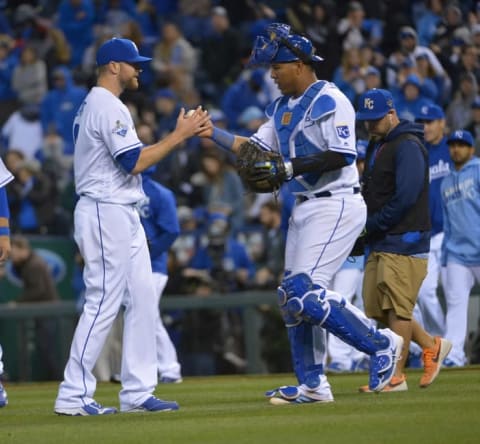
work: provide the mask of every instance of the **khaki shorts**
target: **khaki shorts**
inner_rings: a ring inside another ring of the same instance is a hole
[[[369,255],[366,265],[363,286],[363,295],[365,312],[368,317],[379,320],[384,319],[386,310],[394,310],[397,316],[406,319],[412,319],[413,310],[415,305],[420,287],[427,273],[428,260],[404,255],[380,252],[374,252]]]

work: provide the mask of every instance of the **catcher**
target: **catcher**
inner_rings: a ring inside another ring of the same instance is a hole
[[[332,83],[317,79],[314,65],[323,59],[315,54],[311,41],[302,36],[290,33],[290,26],[282,24],[272,24],[267,29],[269,37],[258,36],[250,58],[251,64],[268,64],[271,68],[271,76],[283,95],[266,108],[268,119],[249,140],[212,126],[199,135],[212,138],[218,145],[236,154],[238,172],[249,189],[261,193],[276,191],[287,181],[289,189],[297,198],[289,223],[286,244],[284,280],[278,290],[279,305],[287,328],[294,368],[298,384],[270,390],[266,393],[273,405],[334,401],[323,367],[325,356],[325,330],[337,336],[345,342],[370,355],[369,389],[379,392],[388,385],[395,369],[404,340],[390,330],[376,330],[364,314],[337,293],[328,290],[332,278],[346,259],[364,227],[366,218],[366,206],[360,193],[359,180],[356,166],[355,111],[346,96]]]

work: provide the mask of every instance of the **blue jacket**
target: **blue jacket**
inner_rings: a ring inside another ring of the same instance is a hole
[[[145,231],[149,246],[152,268],[153,272],[167,274],[167,261],[169,249],[180,233],[180,228],[177,215],[176,202],[173,192],[152,179],[149,173],[142,173],[143,189],[147,197],[140,205],[140,209],[141,221]]]
[[[73,6],[69,0],[63,0],[60,4],[58,10],[58,26],[63,32],[72,50],[71,66],[74,67],[81,64],[84,52],[89,45],[93,43],[94,39],[93,27],[95,19],[95,9],[93,0],[82,0],[78,6]]]
[[[442,246],[442,265],[452,262],[468,266],[480,266],[480,158],[474,157],[458,171],[454,170],[444,179],[441,185],[441,191],[444,219],[444,238]]]
[[[429,156],[429,174],[430,178],[429,199],[429,204],[432,227],[432,236],[443,231],[443,213],[441,200],[440,186],[445,176],[447,176],[453,168],[448,146],[446,142],[446,137],[443,137],[439,144],[434,145],[427,143],[425,145],[428,150]]]
[[[67,67],[60,66],[55,68],[54,72],[58,71],[63,73],[65,80],[65,87],[62,89],[58,88],[54,88],[47,93],[41,103],[41,122],[44,133],[48,133],[50,125],[54,127],[65,143],[65,153],[73,153],[73,133],[72,128],[74,119],[78,109],[87,95],[87,89],[74,85],[71,72]]]
[[[375,164],[381,161],[388,149],[387,145],[403,134],[410,134],[414,135],[423,142],[423,126],[404,120],[403,119],[384,139],[373,145],[369,144],[366,160],[366,166],[363,178],[363,193],[367,204],[368,214],[366,224],[368,251],[380,251],[408,255],[416,255],[428,253],[430,241],[430,225],[428,213],[424,218],[421,213],[406,225],[428,225],[428,229],[420,231],[407,229],[403,231],[398,231],[399,224],[404,225],[405,217],[422,201],[418,201],[424,194],[427,170],[426,159],[416,142],[406,139],[398,145],[394,158],[394,171],[383,180],[395,184],[391,195],[386,196],[386,190],[371,184],[371,172]],[[425,195],[425,207],[428,200]]]

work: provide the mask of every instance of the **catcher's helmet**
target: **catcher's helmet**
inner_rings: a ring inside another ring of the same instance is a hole
[[[257,36],[249,61],[249,65],[277,63],[286,63],[300,60],[306,63],[318,62],[324,59],[315,54],[315,50],[311,41],[305,37],[295,34],[290,34],[290,26],[279,23],[273,23],[267,29],[268,37],[262,36]]]

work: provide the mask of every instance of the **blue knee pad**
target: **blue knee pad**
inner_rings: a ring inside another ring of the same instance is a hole
[[[355,308],[349,304],[338,294],[320,289],[321,290],[312,291],[301,297],[290,298],[287,303],[287,309],[291,316],[300,317],[306,321],[313,324],[319,325],[345,342],[363,352],[371,355],[389,346],[389,339],[371,326],[370,322],[365,316],[361,317],[359,313],[355,313]]]
[[[301,318],[299,316],[295,316],[290,313],[287,306],[287,294],[284,289],[280,286],[277,290],[277,302],[279,306],[281,314],[285,323],[286,327],[293,327],[301,322]]]
[[[277,290],[278,299],[277,301],[283,318],[287,327],[298,325],[301,321],[300,316],[292,313],[288,308],[287,303],[289,299],[303,295],[307,292],[320,287],[313,283],[309,275],[305,273],[303,273],[292,275],[286,272],[287,277],[283,279],[281,284]]]
[[[287,330],[291,351],[293,368],[299,384],[304,384],[313,390],[317,389],[321,384],[320,376],[324,374],[324,370],[322,361],[326,351],[326,340],[324,330],[317,326],[302,321],[299,325],[287,328]],[[320,359],[320,363],[316,362]]]

